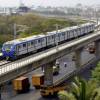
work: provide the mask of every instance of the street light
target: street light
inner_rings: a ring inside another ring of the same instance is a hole
[[[96,8],[95,9],[95,15],[97,24],[98,26],[98,12]]]
[[[16,39],[17,32],[22,32],[26,30],[28,28],[30,28],[25,25],[21,25],[14,23],[13,30],[14,28],[14,39]],[[17,30],[17,27],[20,27],[22,29]]]
[[[16,32],[17,34],[16,29],[16,25],[15,23],[13,29],[14,27],[14,39],[16,39]]]
[[[58,50],[58,39],[57,36],[58,38],[57,32],[58,34],[58,24],[55,24],[56,28],[56,47]]]

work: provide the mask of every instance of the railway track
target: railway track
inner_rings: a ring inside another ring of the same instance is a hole
[[[0,66],[4,65],[11,62],[12,61],[1,60],[0,62]]]

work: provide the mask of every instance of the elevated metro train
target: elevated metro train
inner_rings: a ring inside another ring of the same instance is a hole
[[[16,39],[11,41],[5,42],[2,47],[3,58],[4,57],[8,59],[10,58],[11,59],[15,59],[19,57],[20,56],[21,58],[21,56],[35,51],[48,47],[56,45],[62,42],[63,42],[77,38],[81,36],[89,34],[94,31],[95,27],[95,24],[93,23],[87,23],[83,24],[79,25],[81,26],[76,26],[64,28],[57,31],[47,32],[47,34],[46,35],[40,34],[42,35],[36,35],[25,38]]]

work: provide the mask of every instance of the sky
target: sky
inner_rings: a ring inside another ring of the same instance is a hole
[[[71,6],[75,6],[77,3],[81,3],[83,5],[95,5],[100,4],[100,0],[0,0],[0,6],[3,7],[8,7],[19,6],[20,2],[22,2],[27,6],[33,6],[31,5],[38,6],[46,6],[44,7],[49,6],[69,6],[67,7]]]

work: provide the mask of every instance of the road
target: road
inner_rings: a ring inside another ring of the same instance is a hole
[[[19,94],[19,95],[14,92],[12,88],[14,88],[10,85],[5,85],[7,86],[3,87],[2,96],[3,100],[46,100],[43,98],[41,97],[40,92],[41,91],[37,90],[31,85],[30,92],[28,93],[23,94]],[[53,78],[54,83],[57,79],[58,80],[66,74],[68,74],[75,70],[76,69],[74,61],[72,61],[72,57],[73,53],[69,54],[57,60],[60,62],[60,71],[59,75],[53,77]],[[84,49],[81,55],[82,61],[81,60],[83,66],[83,64],[84,64],[94,57],[95,57],[94,54],[90,54],[85,50]],[[25,75],[25,76],[29,77],[31,83],[31,78],[33,74],[39,73],[43,73],[42,72],[41,68],[38,68],[38,69],[32,72]],[[64,67],[64,62],[67,62],[67,67]],[[56,100],[55,98],[53,99],[45,99],[47,100]]]

